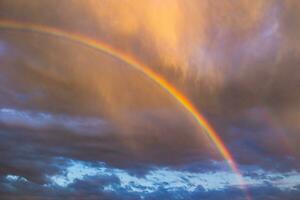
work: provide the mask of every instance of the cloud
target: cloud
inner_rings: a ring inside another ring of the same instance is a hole
[[[140,176],[130,174],[125,170],[110,167],[103,163],[90,163],[72,160],[68,160],[61,168],[60,174],[49,176],[48,183],[41,185],[35,185],[22,177],[12,175],[8,175],[4,178],[7,183],[3,190],[8,189],[8,184],[17,193],[31,185],[31,190],[35,191],[37,196],[42,195],[42,191],[51,196],[59,198],[63,195],[70,195],[78,197],[83,196],[88,196],[97,199],[104,197],[114,196],[117,200],[122,197],[140,199],[150,199],[162,197],[166,194],[166,197],[173,197],[176,199],[196,198],[205,197],[209,199],[224,195],[238,200],[243,195],[238,188],[238,183],[234,173],[227,171],[208,173],[196,173],[185,171],[174,170],[167,168],[153,168],[147,174]],[[255,199],[266,198],[273,192],[278,193],[277,199],[283,195],[289,196],[300,191],[298,189],[300,183],[299,178],[300,174],[296,172],[283,173],[283,174],[254,169],[251,173],[257,175],[253,176],[247,176],[248,187]],[[53,189],[59,193],[52,193]],[[27,183],[27,186],[22,184]]]
[[[173,191],[182,190],[188,192],[193,192],[199,189],[200,186],[204,191],[221,190],[233,187],[239,187],[239,183],[235,173],[234,172],[226,171],[218,171],[209,173],[174,170],[167,168],[154,168],[149,170],[146,174],[139,176],[130,174],[125,170],[110,168],[103,163],[96,165],[89,165],[86,163],[76,161],[72,161],[70,165],[66,168],[62,174],[51,177],[52,183],[66,188],[77,180],[83,180],[87,177],[98,176],[111,177],[115,177],[118,181],[115,183],[105,185],[103,189],[108,191],[127,190],[128,192],[139,193],[154,193],[163,188],[164,190]],[[244,178],[249,188],[262,187],[271,185],[281,190],[295,190],[300,183],[299,179],[300,175],[298,172],[294,171],[283,173],[278,173],[270,172],[255,168],[248,172],[249,175]],[[256,176],[250,176],[254,174]]]
[[[27,128],[38,129],[38,130],[47,129],[57,128],[61,127],[70,131],[87,134],[89,132],[99,133],[100,130],[107,131],[108,126],[106,122],[100,119],[94,118],[90,118],[86,119],[78,117],[73,118],[71,117],[60,115],[54,115],[47,113],[37,113],[25,111],[20,111],[12,109],[6,108],[2,108],[0,111],[0,122],[6,125],[11,126],[19,126]]]

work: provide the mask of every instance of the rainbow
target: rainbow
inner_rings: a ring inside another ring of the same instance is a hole
[[[210,124],[205,118],[188,99],[165,79],[149,67],[139,61],[131,56],[121,51],[116,49],[109,45],[101,41],[89,38],[85,36],[78,34],[72,33],[54,28],[46,26],[28,23],[17,22],[10,20],[4,20],[0,19],[0,29],[4,29],[24,31],[36,32],[49,35],[54,36],[72,41],[95,49],[114,57],[119,60],[125,63],[139,71],[147,77],[153,81],[167,92],[171,96],[191,114],[196,121],[205,131],[205,132],[218,149],[220,153],[227,162],[234,173],[238,175],[238,179],[240,184],[243,189],[245,185],[241,173],[238,168],[230,152],[227,148],[222,140],[214,129]]]

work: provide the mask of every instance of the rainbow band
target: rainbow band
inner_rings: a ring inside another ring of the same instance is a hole
[[[233,171],[233,172],[237,174],[240,183],[243,188],[244,186],[244,182],[241,174],[231,154],[217,133],[214,129],[204,117],[188,99],[166,80],[157,73],[155,72],[149,67],[138,61],[131,56],[112,47],[100,41],[89,38],[82,35],[76,34],[45,26],[33,24],[17,22],[9,20],[0,20],[0,29],[8,29],[24,31],[29,31],[41,33],[58,37],[73,41],[100,51],[116,58],[121,61],[126,63],[142,73],[157,84],[172,96],[180,104],[190,113],[200,126],[204,129],[206,133],[216,146]]]

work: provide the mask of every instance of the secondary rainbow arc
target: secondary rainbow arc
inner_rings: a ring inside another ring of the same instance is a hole
[[[12,21],[13,20],[4,20],[0,19],[0,29],[7,29],[23,31],[29,31],[41,33],[58,37],[73,41],[100,51],[114,57],[127,64],[133,67],[145,75],[157,84],[162,88],[189,112],[200,126],[205,130],[205,132],[215,145],[234,173],[238,174],[238,179],[240,184],[243,189],[245,184],[240,171],[237,166],[230,152],[222,140],[214,129],[210,124],[205,118],[188,99],[171,84],[165,79],[160,75],[144,64],[140,62],[132,56],[114,48],[111,46],[99,40],[92,39],[82,35],[60,30],[56,28],[35,24]]]

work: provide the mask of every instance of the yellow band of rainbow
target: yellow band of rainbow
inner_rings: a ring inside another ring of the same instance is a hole
[[[241,174],[230,152],[225,145],[217,133],[211,125],[189,100],[180,92],[166,80],[157,73],[152,70],[152,69],[131,56],[125,53],[120,51],[105,43],[98,40],[95,40],[79,34],[72,33],[54,28],[46,26],[28,23],[18,22],[10,20],[0,20],[0,29],[7,29],[36,32],[54,36],[77,42],[81,44],[95,49],[114,57],[131,66],[145,75],[157,84],[172,96],[180,104],[189,112],[200,126],[204,129],[206,133],[215,145],[221,154],[227,162],[234,173],[238,175],[239,182],[243,188],[244,186],[244,182]]]

